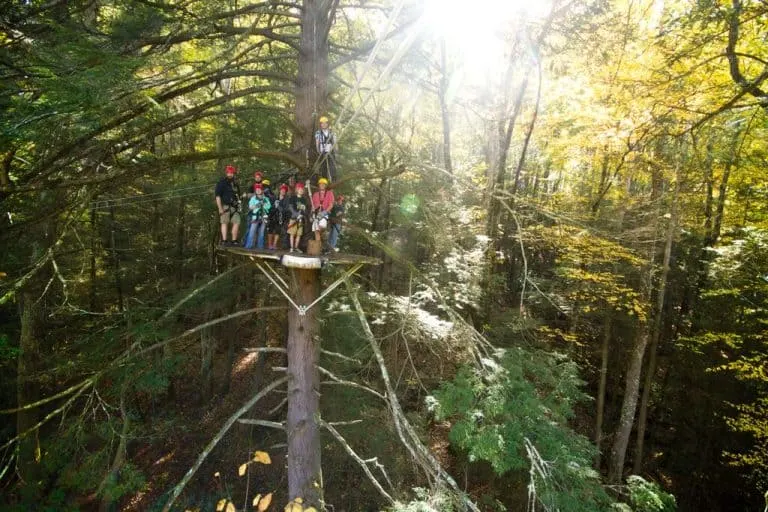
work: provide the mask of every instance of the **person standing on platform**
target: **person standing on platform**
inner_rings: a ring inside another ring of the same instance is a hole
[[[328,242],[329,247],[335,251],[338,252],[337,246],[339,237],[342,231],[345,213],[344,196],[340,193],[336,198],[336,202],[331,210],[329,219],[330,223]]]
[[[238,245],[238,240],[239,226],[241,221],[240,212],[240,188],[235,180],[236,168],[231,165],[227,165],[225,169],[225,176],[217,184],[215,190],[215,200],[218,210],[220,222],[221,234],[221,245]],[[231,232],[231,241],[227,241],[228,229],[230,224],[232,225]]]
[[[287,220],[290,216],[289,199],[287,195],[288,191],[288,185],[282,184],[279,189],[278,196],[275,200],[270,211],[268,225],[268,235],[267,248],[270,250],[276,250],[282,234],[286,227]]]
[[[249,201],[249,229],[244,246],[248,249],[253,249],[254,245],[258,249],[264,249],[265,239],[265,234],[268,216],[271,206],[270,200],[263,194],[263,185],[257,182],[254,186],[254,194]]]
[[[318,155],[316,165],[321,177],[326,178],[329,182],[333,182],[336,178],[336,165],[335,160],[337,147],[336,136],[330,128],[328,117],[324,116],[319,118],[320,129],[316,131],[315,136],[316,151]]]
[[[328,229],[328,219],[334,204],[334,195],[332,191],[327,189],[328,185],[328,181],[325,177],[318,180],[318,186],[319,190],[312,195],[312,203],[313,223],[312,227],[315,238],[318,242],[322,240],[322,233]]]
[[[274,193],[271,187],[271,182],[268,178],[264,178],[262,181],[264,196],[268,198],[273,205],[276,198]]]
[[[291,217],[289,221],[287,231],[290,238],[290,252],[301,252],[299,246],[305,227],[308,223],[308,217],[310,210],[310,205],[305,194],[305,187],[303,183],[297,182],[295,188],[295,195],[289,199],[289,206]]]

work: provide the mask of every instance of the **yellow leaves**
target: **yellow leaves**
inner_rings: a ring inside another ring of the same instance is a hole
[[[297,497],[286,505],[283,512],[304,512],[303,504],[303,500],[301,497]]]
[[[229,500],[225,498],[219,500],[216,507],[216,512],[236,512],[236,508],[234,504]]]
[[[241,477],[245,475],[247,471],[248,462],[243,464],[241,464],[238,469],[238,475]]]
[[[273,494],[269,493],[262,498],[260,494],[254,499],[253,506],[257,508],[258,512],[265,512],[269,507],[271,505]]]
[[[253,461],[254,462],[263,464],[268,465],[272,463],[270,456],[267,452],[261,451],[254,452]]]

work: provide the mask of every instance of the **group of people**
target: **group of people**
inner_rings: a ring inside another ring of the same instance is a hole
[[[322,176],[317,182],[317,189],[310,197],[307,192],[308,183],[297,182],[293,175],[278,187],[277,194],[273,192],[270,181],[258,170],[253,174],[254,182],[249,192],[241,194],[236,178],[237,169],[229,164],[225,169],[225,175],[216,186],[215,196],[220,218],[222,245],[242,245],[238,238],[241,221],[241,209],[245,215],[246,235],[242,243],[245,248],[274,250],[285,249],[291,252],[302,252],[300,245],[309,237],[324,243],[324,252],[336,251],[344,220],[345,211],[344,196],[340,194],[336,195],[328,188],[329,180]],[[231,224],[231,240],[226,239]],[[244,210],[240,205],[248,205]]]
[[[293,252],[301,252],[299,245],[312,234],[321,243],[327,232],[325,251],[335,250],[341,233],[344,215],[344,197],[328,189],[328,184],[336,178],[335,158],[337,142],[326,115],[319,118],[319,128],[315,133],[315,165],[313,169],[321,176],[317,183],[318,190],[308,198],[305,183],[297,182],[295,176],[290,176],[287,182],[280,185],[276,195],[272,190],[270,181],[258,169],[254,174],[254,183],[247,193],[242,194],[235,178],[237,172],[234,166],[226,165],[225,175],[216,186],[215,197],[220,219],[222,245],[240,245],[238,236],[241,222],[241,204],[248,204],[245,212],[246,234],[242,245],[246,248],[266,249],[270,250],[287,249]],[[232,224],[231,240],[227,240],[228,228]]]

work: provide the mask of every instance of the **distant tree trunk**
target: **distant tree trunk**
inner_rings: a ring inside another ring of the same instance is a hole
[[[186,203],[184,198],[180,198],[178,203],[177,222],[177,239],[175,273],[178,286],[184,283],[184,264],[185,246],[186,242],[185,238],[186,226]]]
[[[384,200],[382,205],[383,209],[380,227],[378,231],[384,234],[381,240],[385,244],[389,243],[389,232],[391,224],[390,211],[391,213],[391,194],[392,184],[391,180],[387,180],[386,189],[383,196]],[[391,266],[392,262],[390,257],[382,251],[381,256],[383,264],[378,267],[378,287],[380,290],[391,291],[391,283],[389,277],[391,273]]]
[[[597,454],[595,463],[595,467],[599,470],[601,462],[601,450],[602,436],[604,417],[605,401],[609,352],[610,341],[612,329],[612,318],[609,314],[604,320],[602,341],[601,346],[601,360],[599,384],[598,389],[595,434],[595,443],[597,450]]]
[[[20,308],[21,316],[21,330],[17,368],[17,403],[19,407],[37,401],[40,397],[37,380],[42,367],[41,345],[45,332],[45,299],[41,297],[42,287],[32,287],[21,294]],[[26,484],[34,484],[39,471],[40,448],[37,429],[19,441],[16,468],[22,481]],[[18,411],[16,424],[18,435],[27,432],[39,422],[39,408]]]
[[[319,345],[316,309],[312,309],[302,316],[295,308],[289,308],[287,349],[288,365],[288,407],[286,427],[288,440],[288,475],[289,499],[301,497],[306,506],[321,507],[323,485],[321,469],[321,450],[319,426],[320,412],[319,408],[320,384],[318,369]],[[319,296],[320,274],[318,270],[292,269],[293,299],[299,304],[309,304]]]
[[[633,474],[639,474],[642,467],[643,452],[649,400],[656,371],[658,346],[663,325],[663,317],[673,242],[677,231],[678,199],[682,180],[680,176],[680,165],[678,162],[676,170],[676,182],[671,205],[671,214],[667,232],[662,266],[662,270],[658,287],[651,336],[651,342],[648,367],[644,384],[638,417],[636,447],[633,468]]]
[[[631,354],[631,358],[626,376],[626,381],[620,419],[611,453],[608,476],[609,484],[619,484],[622,480],[627,447],[632,430],[639,394],[641,373],[644,356],[649,339],[648,331],[645,325],[639,325],[637,335]]]
[[[491,241],[491,248],[495,247],[495,242],[500,218],[501,206],[495,197],[496,191],[502,191],[504,187],[509,149],[516,121],[521,109],[528,82],[528,75],[526,75],[517,92],[511,114],[507,114],[507,106],[505,101],[502,111],[502,118],[497,122],[498,156],[487,191],[487,209],[488,215],[486,229],[486,234]],[[509,66],[512,67],[512,61]]]
[[[116,244],[116,230],[115,209],[113,205],[110,209],[110,248],[112,259],[114,278],[114,282],[117,299],[118,311],[124,311],[124,304],[122,282],[120,272],[120,259]]]
[[[97,217],[95,208],[92,208],[90,214],[90,262],[89,299],[89,308],[91,311],[95,311],[97,306],[96,295],[96,280],[97,276],[96,257],[96,246],[98,235],[96,221]]]
[[[201,360],[201,403],[206,404],[210,401],[213,395],[214,384],[213,373],[213,359],[216,348],[216,340],[209,327],[201,331],[200,336]],[[210,314],[206,314],[205,319],[206,321],[210,319]]]
[[[443,143],[442,147],[444,168],[449,174],[452,182],[454,171],[453,171],[451,155],[451,132],[450,113],[447,96],[450,85],[450,75],[447,64],[447,53],[445,39],[443,38],[440,45],[441,70],[441,76],[438,91],[438,96],[441,110],[441,114],[443,133]]]
[[[120,396],[120,410],[122,422],[122,427],[119,436],[119,441],[112,463],[108,472],[103,479],[96,493],[97,495],[101,495],[102,499],[99,508],[99,512],[109,512],[112,508],[114,501],[109,494],[102,494],[102,492],[109,483],[114,483],[118,481],[120,475],[120,471],[126,461],[128,437],[130,432],[130,416],[127,411],[125,400],[127,390],[127,386],[123,386]]]
[[[515,172],[511,193],[514,199],[517,193],[519,187],[522,170],[524,166],[528,149],[536,123],[540,106],[542,87],[542,80],[541,59],[537,59],[537,94],[533,113],[525,137],[524,142]]]

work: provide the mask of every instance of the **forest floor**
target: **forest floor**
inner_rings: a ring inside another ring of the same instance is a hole
[[[146,476],[146,486],[121,504],[121,511],[160,510],[167,499],[167,494],[194,464],[203,449],[219,430],[224,422],[256,391],[257,354],[237,353],[234,364],[228,392],[223,393],[220,383],[227,377],[223,362],[227,354],[221,352],[216,354],[217,361],[214,380],[219,388],[208,404],[201,404],[199,384],[196,380],[174,382],[177,407],[164,422],[172,426],[157,425],[158,438],[133,447],[132,460]],[[271,450],[254,440],[254,427],[236,423],[203,463],[177,503],[191,502],[205,510],[209,500],[230,497],[237,503],[248,498],[246,494],[270,492],[258,486],[258,480],[275,480],[267,475],[259,475],[259,468],[250,464],[247,477],[238,477],[238,469],[241,463],[248,461],[255,450]],[[271,409],[280,404],[280,394],[271,394],[255,406],[253,415],[262,417]],[[265,381],[269,379],[272,365],[282,365],[279,354],[269,354],[266,359]],[[273,459],[277,464],[280,459],[273,454]],[[189,368],[194,376],[195,369]]]

